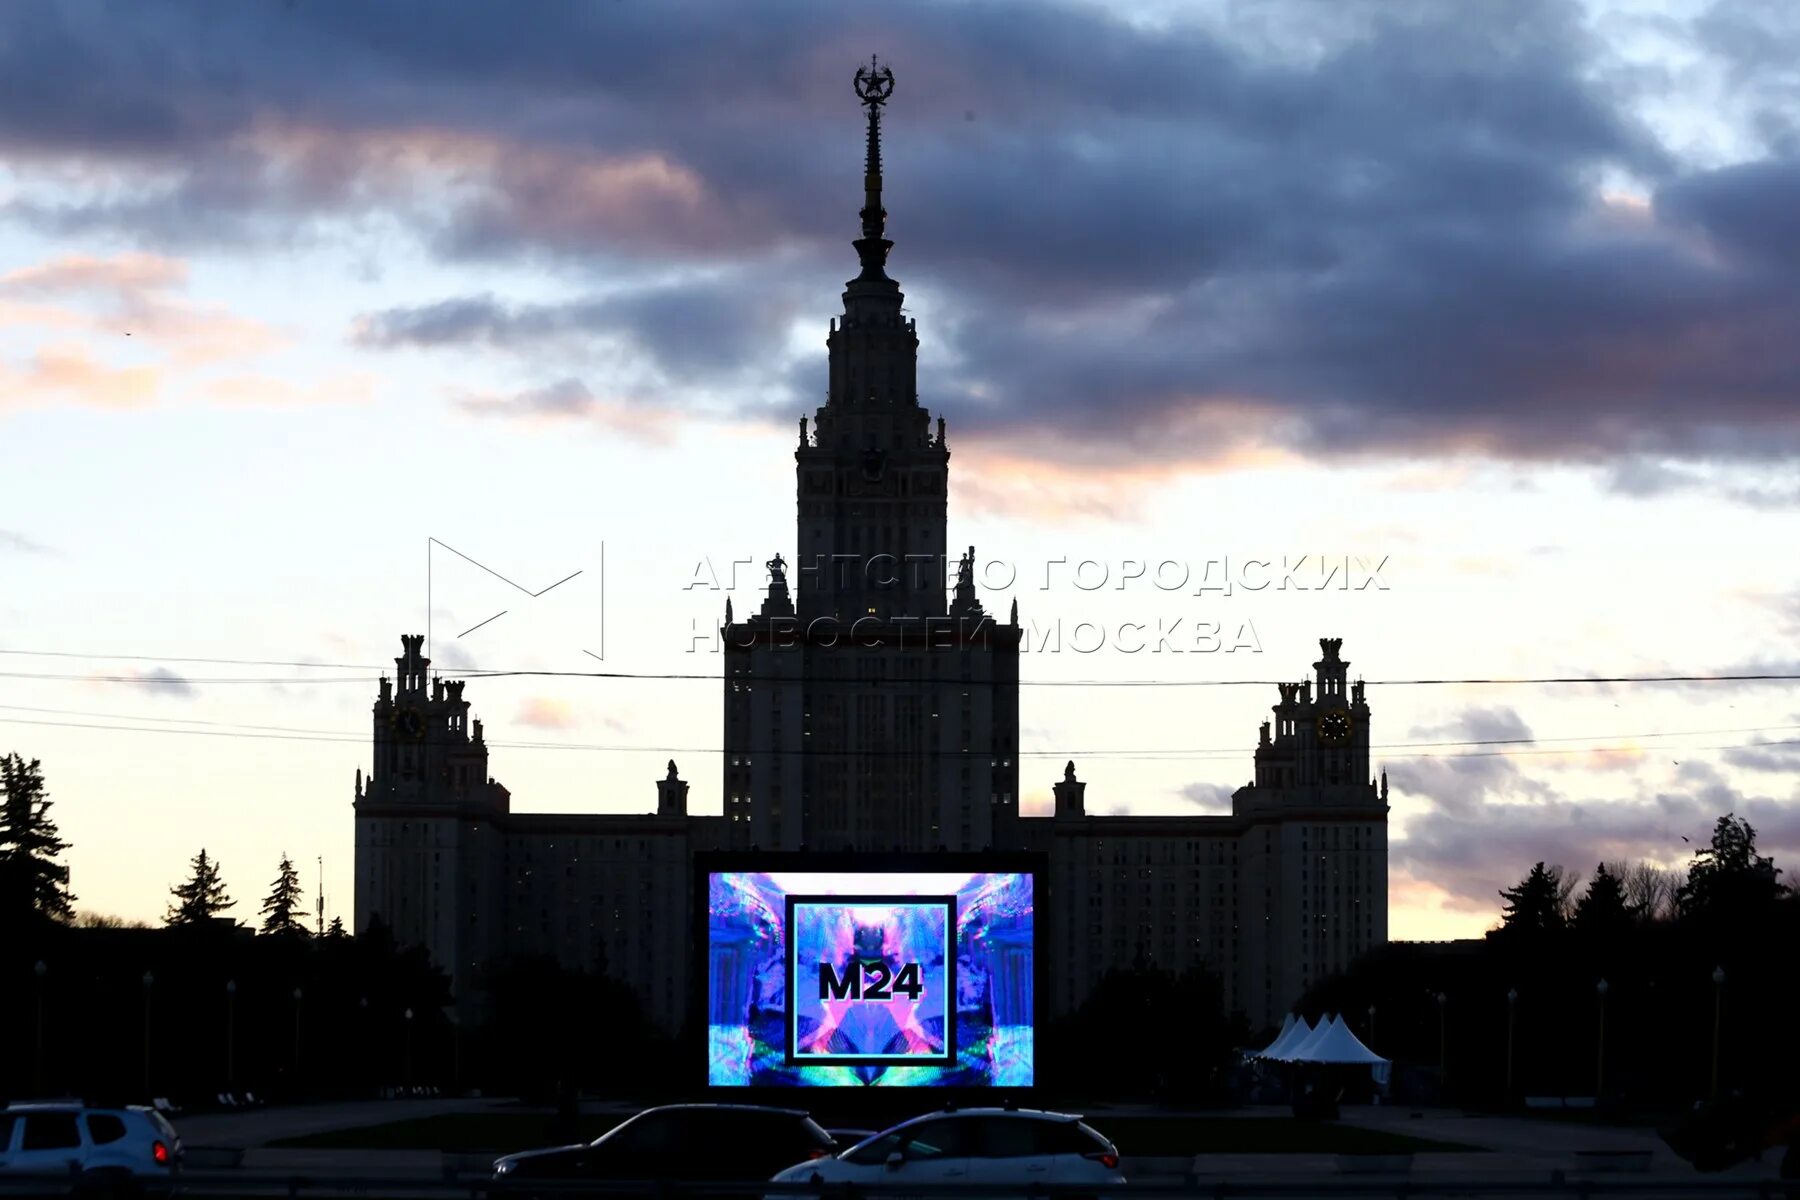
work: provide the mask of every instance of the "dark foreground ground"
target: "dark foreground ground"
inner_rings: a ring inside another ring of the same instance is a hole
[[[1393,1154],[1398,1153],[1478,1152],[1481,1147],[1340,1123],[1304,1122],[1278,1117],[1184,1116],[1095,1113],[1089,1122],[1116,1143],[1122,1155],[1162,1157],[1225,1153]],[[488,1111],[471,1113],[446,1113],[275,1139],[269,1146],[294,1149],[431,1150],[454,1153],[485,1152],[503,1153],[556,1143],[563,1136],[552,1113]],[[619,1117],[595,1114],[580,1118],[580,1140],[591,1140],[616,1124]]]
[[[1135,1193],[1186,1197],[1402,1195],[1418,1197],[1634,1196],[1694,1200],[1706,1196],[1771,1196],[1779,1154],[1706,1176],[1672,1153],[1652,1129],[1521,1114],[1502,1115],[1397,1107],[1346,1108],[1337,1122],[1299,1122],[1276,1106],[1188,1114],[1141,1108],[1060,1105],[1060,1110],[1079,1112],[1119,1144]],[[177,1124],[192,1152],[187,1190],[194,1196],[397,1197],[436,1200],[449,1196],[482,1197],[495,1154],[558,1141],[556,1114],[503,1099],[443,1098],[306,1105],[177,1117]],[[580,1117],[580,1135],[593,1137],[631,1113],[628,1107],[588,1105]]]

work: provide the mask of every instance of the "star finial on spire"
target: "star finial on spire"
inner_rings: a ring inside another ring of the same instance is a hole
[[[879,114],[895,88],[893,72],[872,55],[870,64],[858,68],[853,79],[853,89],[868,111],[868,125],[865,173],[865,202],[861,211],[862,237],[854,243],[866,275],[880,276],[890,244],[884,236],[886,214],[882,204],[882,191]]]

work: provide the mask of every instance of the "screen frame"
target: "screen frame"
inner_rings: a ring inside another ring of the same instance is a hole
[[[784,897],[790,942],[784,952],[789,1009],[785,1041],[785,1062],[791,1066],[815,1066],[848,1065],[889,1067],[946,1066],[957,1063],[956,1026],[957,969],[955,940],[958,902],[955,895],[941,896],[788,894]],[[797,973],[798,969],[797,948],[792,943],[797,908],[802,905],[833,906],[881,905],[942,908],[946,915],[944,982],[944,1048],[941,1053],[929,1055],[862,1055],[800,1054],[798,1046]],[[1033,965],[1036,959],[1035,926],[1036,880],[1033,876]]]
[[[793,1105],[811,1088],[784,1086],[750,1086],[711,1083],[706,1026],[709,999],[710,878],[717,872],[926,873],[1023,873],[1032,879],[1033,931],[1033,1014],[1030,1032],[1034,1083],[1027,1087],[993,1085],[908,1087],[893,1091],[945,1099],[982,1098],[997,1102],[1001,1097],[1027,1095],[1042,1085],[1041,1028],[1046,984],[1050,977],[1047,964],[1054,927],[1051,921],[1049,854],[1035,851],[860,852],[856,851],[761,851],[753,849],[696,851],[692,856],[692,898],[690,1010],[696,1015],[691,1069],[704,1095],[728,1095],[750,1103],[759,1099]],[[824,1088],[820,1091],[836,1093],[889,1091],[885,1089]],[[898,1065],[923,1065],[915,1058]]]

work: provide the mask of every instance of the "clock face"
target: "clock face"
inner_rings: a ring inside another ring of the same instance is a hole
[[[396,710],[394,716],[394,727],[403,737],[414,738],[422,737],[424,730],[424,721],[417,708],[404,707]]]
[[[863,460],[863,473],[866,479],[873,481],[880,480],[884,474],[886,456],[885,452],[879,449],[870,449],[865,454]]]
[[[1336,709],[1325,712],[1318,718],[1316,726],[1318,736],[1321,742],[1328,745],[1343,745],[1349,741],[1352,733],[1352,722],[1349,714],[1341,709]]]

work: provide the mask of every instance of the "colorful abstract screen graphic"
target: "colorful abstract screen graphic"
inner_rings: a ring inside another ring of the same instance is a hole
[[[955,1025],[952,998],[956,897],[918,898],[900,896],[806,897],[786,897],[789,1016],[786,1052],[789,1063],[853,1063],[902,1066],[952,1062]]]
[[[1034,919],[1032,873],[1021,871],[962,873],[936,872],[714,871],[707,873],[707,1002],[709,1017],[709,1083],[714,1086],[1029,1086],[1033,1081]]]

